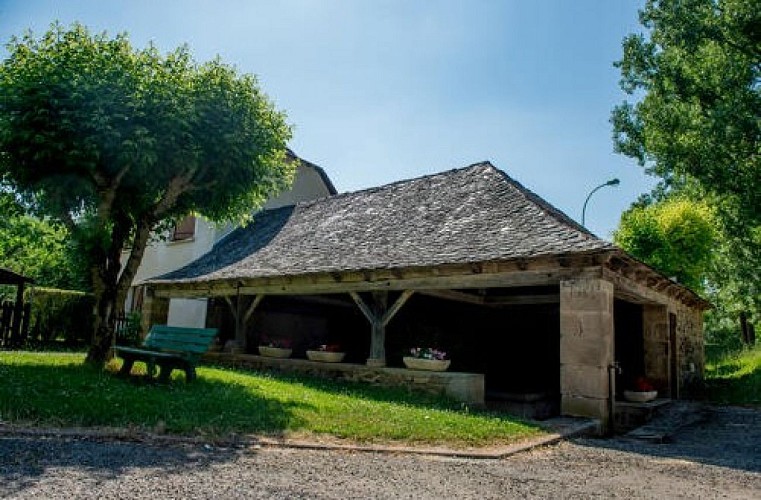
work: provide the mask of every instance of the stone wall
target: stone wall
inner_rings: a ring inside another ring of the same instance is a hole
[[[676,314],[677,367],[678,371],[678,392],[679,398],[691,398],[701,396],[703,387],[705,362],[704,353],[703,320],[703,312],[678,303],[672,303],[669,308],[670,313]]]
[[[609,417],[609,397],[611,389],[609,382],[609,367],[614,361],[614,288],[612,283],[601,279],[578,279],[561,281],[560,286],[560,346],[561,380],[561,411],[563,415],[592,417],[601,419],[602,428],[607,428]]]
[[[390,387],[405,387],[412,391],[443,395],[476,407],[484,406],[484,375],[474,373],[420,371],[401,368],[372,368],[365,365],[344,363],[326,363],[300,359],[280,359],[246,354],[208,353],[203,357],[207,361],[237,367],[241,367],[261,371],[273,371],[306,374],[319,377]]]

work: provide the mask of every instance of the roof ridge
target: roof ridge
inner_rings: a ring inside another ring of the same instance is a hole
[[[330,196],[298,202],[296,206],[307,206],[328,200],[340,199],[350,196],[366,193],[377,192],[385,190],[399,185],[436,177],[441,177],[459,172],[486,166],[497,170],[490,161],[486,160],[465,166],[423,175],[395,181],[377,186],[373,186],[352,191],[341,192]]]

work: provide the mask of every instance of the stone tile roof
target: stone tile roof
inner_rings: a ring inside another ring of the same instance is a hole
[[[314,273],[438,266],[436,265],[495,261],[613,250],[614,246],[596,237],[564,214],[486,161],[467,167],[360,191],[342,194],[259,213],[247,227],[237,229],[215,245],[209,253],[180,269],[151,280],[155,282],[188,282],[301,275]]]

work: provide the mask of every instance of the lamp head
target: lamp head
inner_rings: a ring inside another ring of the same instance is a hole
[[[611,186],[616,186],[620,184],[620,180],[617,178],[613,178],[606,183],[606,185]]]

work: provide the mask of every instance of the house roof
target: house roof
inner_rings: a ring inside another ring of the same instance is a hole
[[[327,189],[330,195],[334,195],[338,193],[334,185],[323,168],[309,161],[299,157],[295,152],[289,148],[286,148],[286,156],[292,160],[297,160],[301,163],[314,169],[320,177]]]
[[[613,250],[614,246],[598,238],[551,205],[487,162],[481,162],[467,167],[360,191],[342,194],[258,213],[248,226],[237,229],[214,246],[210,252],[182,268],[151,280],[155,283],[168,282],[202,282],[235,279],[293,276],[315,273],[405,268],[518,259]]]

